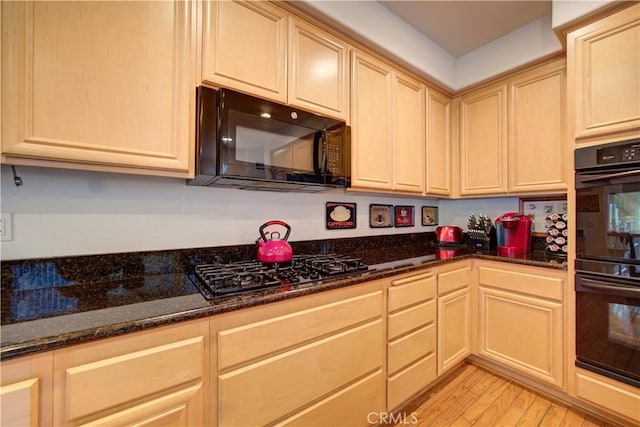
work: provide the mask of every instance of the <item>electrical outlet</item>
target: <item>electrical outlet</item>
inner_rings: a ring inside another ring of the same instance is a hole
[[[6,214],[2,213],[0,217],[0,241],[12,241],[12,214],[10,213]]]

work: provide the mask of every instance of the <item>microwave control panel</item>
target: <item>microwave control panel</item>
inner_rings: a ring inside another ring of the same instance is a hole
[[[343,173],[342,168],[343,170],[342,150],[340,145],[334,143],[328,142],[327,145],[327,168],[334,176],[338,176]]]

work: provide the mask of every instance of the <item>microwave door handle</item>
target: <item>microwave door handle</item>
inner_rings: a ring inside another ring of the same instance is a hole
[[[323,136],[321,131],[317,131],[314,135],[313,142],[313,161],[314,173],[318,176],[324,174],[324,163],[326,160],[324,144],[322,142],[322,136]]]
[[[631,177],[640,176],[640,169],[638,170],[634,170],[614,173],[589,177],[584,177],[580,180],[584,183],[589,183],[614,179],[621,178],[626,178]]]

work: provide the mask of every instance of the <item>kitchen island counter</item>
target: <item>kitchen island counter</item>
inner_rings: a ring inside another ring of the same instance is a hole
[[[550,257],[540,250],[525,256],[506,258],[491,252],[483,253],[470,251],[465,248],[437,248],[430,244],[418,244],[391,251],[386,248],[353,250],[349,254],[360,258],[369,266],[369,270],[352,276],[258,291],[247,295],[230,296],[208,300],[203,297],[195,284],[193,264],[212,257],[220,258],[220,252],[211,256],[213,249],[203,250],[184,250],[3,262],[2,267],[2,319],[0,359],[5,359],[187,320],[204,317],[351,285],[464,259],[477,258],[566,270],[566,260]],[[247,256],[240,250],[229,255],[227,247],[222,258]]]

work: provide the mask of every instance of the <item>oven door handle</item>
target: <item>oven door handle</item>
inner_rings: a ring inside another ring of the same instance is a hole
[[[591,176],[591,177],[584,176],[581,180],[582,183],[591,183],[601,181],[605,181],[613,179],[621,178],[625,178],[637,176],[640,176],[640,170],[634,170],[614,173],[602,175]]]
[[[580,278],[580,284],[582,287],[597,291],[604,292],[608,294],[614,294],[618,296],[625,296],[635,298],[640,298],[640,287],[627,286],[621,285],[609,285],[593,280],[585,278]]]

